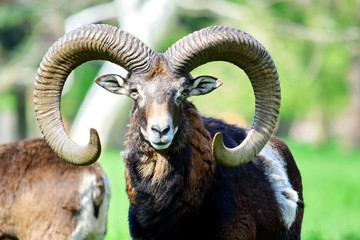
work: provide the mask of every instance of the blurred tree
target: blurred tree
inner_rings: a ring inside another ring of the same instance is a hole
[[[309,140],[321,142],[339,133],[344,121],[353,123],[343,138],[359,146],[358,140],[360,132],[350,129],[360,129],[358,89],[359,77],[356,69],[358,69],[360,29],[360,6],[358,0],[341,0],[318,1],[305,0],[287,1],[272,0],[268,1],[260,0],[249,1],[241,0],[184,0],[178,1],[179,7],[174,18],[168,22],[171,26],[164,37],[155,42],[159,51],[163,51],[181,37],[197,29],[211,25],[221,24],[234,26],[250,33],[267,48],[274,59],[279,71],[283,95],[279,131],[286,135],[294,126],[302,132],[308,132],[313,130],[301,131],[301,123],[310,123],[306,126],[321,127],[318,135]],[[0,0],[0,92],[9,91],[15,83],[22,82],[32,85],[37,66],[49,46],[63,34],[64,22],[67,17],[83,9],[102,3],[108,3],[112,1],[81,0],[74,2],[67,2],[63,0],[37,1],[26,0],[8,1]],[[247,78],[229,65],[209,65],[195,70],[194,74],[204,72],[226,78],[224,86],[211,95],[218,100],[209,109],[207,96],[194,99],[197,104],[206,108],[205,113],[218,112],[224,114],[233,109],[242,114],[246,122],[251,122],[253,111],[248,99],[252,100],[251,89],[246,81],[238,81],[238,77]],[[73,86],[73,91],[65,101],[72,102],[73,108],[64,113],[72,119],[89,86],[89,77],[86,73],[90,70],[91,74],[95,74],[98,68],[98,62],[79,70],[79,79]],[[240,96],[234,89],[243,91]],[[86,78],[86,85],[80,78]],[[109,23],[117,24],[116,19]]]
[[[298,1],[294,4],[289,2],[279,2],[273,5],[273,11],[278,14],[278,25],[282,35],[287,38],[283,41],[291,47],[290,51],[296,54],[289,59],[297,59],[296,70],[280,76],[292,77],[293,86],[288,88],[282,88],[285,95],[285,103],[282,110],[285,114],[282,120],[291,121],[297,117],[303,118],[310,113],[321,112],[316,120],[321,124],[314,124],[323,128],[321,132],[325,136],[320,136],[314,141],[324,141],[335,134],[339,134],[338,130],[333,127],[337,125],[335,120],[339,116],[343,117],[346,111],[353,92],[346,79],[354,58],[353,53],[358,51],[358,43],[360,36],[359,20],[357,16],[360,4],[356,0],[340,1],[334,0],[332,1]],[[280,70],[288,68],[289,64],[284,62],[279,64]],[[354,138],[359,132],[352,131]],[[356,116],[353,111],[350,115]]]
[[[105,0],[96,1],[92,0],[81,0],[74,2],[70,2],[63,0],[43,0],[35,1],[29,0],[8,1],[0,4],[0,91],[4,91],[15,82],[24,81],[23,83],[32,84],[34,78],[28,76],[35,76],[36,70],[43,56],[49,47],[55,41],[64,33],[64,23],[67,16],[95,3],[108,2]],[[30,71],[35,74],[30,75]]]
[[[345,120],[345,130],[340,132],[343,132],[342,139],[342,143],[348,148],[360,148],[360,42],[360,38],[358,35],[358,39],[352,44],[348,47],[352,57],[350,69],[349,70],[347,79],[348,81],[350,96],[350,100],[347,109],[344,113],[346,113]],[[360,27],[360,2],[358,1],[355,9],[355,19],[358,31]]]
[[[70,2],[62,0],[52,0],[48,1],[42,0],[36,1],[28,0],[6,1],[2,0],[0,3],[0,104],[10,104],[7,95],[11,94],[19,97],[24,100],[17,99],[15,107],[12,111],[15,117],[9,118],[17,120],[17,127],[18,131],[8,135],[2,139],[4,135],[0,135],[0,142],[12,141],[27,136],[32,136],[37,135],[39,131],[35,125],[35,119],[32,104],[32,92],[34,80],[39,63],[47,50],[63,33],[65,17],[70,14],[90,5],[94,4],[95,0],[81,0],[74,2]],[[0,121],[3,122],[0,130],[9,128],[13,129],[12,125],[14,121]],[[28,119],[31,123],[29,128],[25,127]],[[95,1],[98,2],[105,2],[105,0]],[[4,116],[8,116],[8,111]],[[31,113],[26,117],[26,113]]]
[[[282,86],[283,98],[280,116],[280,125],[279,132],[287,135],[290,129],[312,126],[306,131],[300,130],[291,132],[317,132],[317,134],[308,134],[309,140],[320,143],[332,136],[339,133],[334,127],[337,119],[343,117],[352,95],[357,95],[350,91],[353,87],[345,80],[354,59],[354,52],[359,52],[358,44],[360,36],[359,19],[359,2],[355,0],[338,1],[340,0],[320,1],[299,0],[295,1],[270,1],[256,0],[252,1],[236,0],[223,1],[217,0],[207,1],[182,1],[180,5],[189,10],[195,11],[195,15],[199,15],[200,10],[207,11],[209,16],[216,15],[216,23],[233,25],[250,33],[263,43],[270,52],[274,59],[279,71]],[[243,100],[237,96],[231,98],[238,98],[238,103]],[[296,119],[299,124],[291,125]],[[236,76],[231,76],[230,79],[236,79]],[[248,114],[245,119],[252,118]],[[352,131],[353,136],[359,134]],[[307,123],[303,127],[301,122]]]

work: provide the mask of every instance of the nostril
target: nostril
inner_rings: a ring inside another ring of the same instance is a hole
[[[167,126],[162,130],[161,134],[163,135],[167,133],[168,133],[169,129],[170,131],[170,126],[169,125]]]
[[[160,127],[156,125],[152,125],[154,126],[151,126],[151,130],[160,134],[161,132]]]
[[[169,132],[170,128],[170,126],[168,125],[164,127],[163,128],[158,126],[159,125],[153,125],[152,127],[151,125],[151,130],[161,135],[161,136],[167,134]]]

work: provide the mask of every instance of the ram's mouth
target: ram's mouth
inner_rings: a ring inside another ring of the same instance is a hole
[[[150,143],[153,147],[154,148],[157,150],[162,150],[166,149],[170,146],[172,141],[166,142],[159,142],[155,143],[150,141]]]

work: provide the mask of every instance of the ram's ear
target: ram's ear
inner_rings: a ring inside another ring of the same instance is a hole
[[[222,85],[222,81],[220,79],[210,76],[200,76],[194,79],[190,88],[189,96],[193,96],[202,95],[206,94],[212,91]]]
[[[97,84],[110,92],[117,94],[130,96],[129,95],[129,91],[128,80],[116,74],[106,74],[98,77],[94,80]]]

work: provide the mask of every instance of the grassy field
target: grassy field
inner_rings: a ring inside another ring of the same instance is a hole
[[[292,141],[287,141],[294,155],[301,172],[303,180],[305,204],[305,211],[302,234],[302,239],[307,240],[351,240],[360,239],[360,151],[347,153],[339,149],[335,143],[330,143],[320,148],[313,147],[296,143]],[[112,195],[109,212],[108,229],[106,240],[130,239],[127,219],[128,199],[125,192],[124,165],[118,151],[105,151],[102,155],[100,161],[110,179],[112,186]]]

